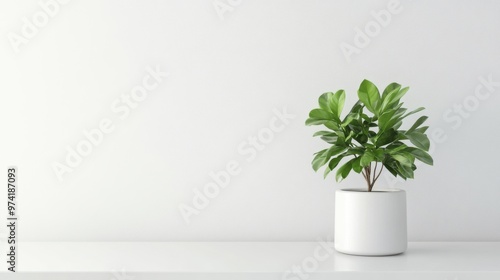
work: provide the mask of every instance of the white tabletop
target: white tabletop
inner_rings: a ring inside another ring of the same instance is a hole
[[[380,275],[390,273],[397,279],[401,273],[413,274],[426,273],[429,280],[434,276],[439,276],[441,280],[483,279],[500,279],[500,243],[436,242],[424,242],[410,243],[407,252],[400,255],[384,257],[366,257],[346,255],[333,251],[333,243],[306,242],[129,242],[76,243],[70,242],[53,242],[37,243],[25,242],[19,244],[18,255],[18,272],[54,272],[61,273],[90,272],[101,273],[105,279],[154,279],[153,275],[177,275],[176,279],[196,279],[201,275],[209,276],[226,275],[240,276],[250,275],[273,279],[317,279],[335,274],[341,276],[348,272],[355,272],[361,275]],[[137,275],[148,275],[152,277],[141,278]],[[6,265],[2,265],[2,270],[6,272]],[[478,273],[485,278],[477,278]],[[196,274],[195,278],[188,277]]]

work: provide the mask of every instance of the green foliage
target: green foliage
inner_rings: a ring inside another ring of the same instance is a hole
[[[317,152],[313,160],[312,165],[315,171],[326,165],[324,173],[324,178],[337,167],[336,180],[339,181],[346,178],[351,171],[362,174],[367,183],[370,192],[384,167],[395,176],[399,176],[404,179],[413,178],[416,169],[415,159],[432,166],[434,159],[428,154],[430,143],[425,133],[428,127],[421,125],[427,120],[428,116],[422,116],[407,130],[400,129],[405,118],[423,110],[423,106],[407,113],[407,108],[402,107],[401,99],[408,91],[408,87],[403,88],[397,83],[390,83],[381,94],[375,85],[367,80],[363,80],[358,91],[359,100],[351,109],[343,119],[341,118],[346,96],[344,90],[324,93],[319,98],[319,108],[313,109],[309,114],[306,125],[322,125],[326,128],[313,134],[331,145],[330,148]],[[348,160],[341,165],[343,159]]]

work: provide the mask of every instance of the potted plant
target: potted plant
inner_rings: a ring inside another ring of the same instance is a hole
[[[425,133],[429,126],[422,126],[428,116],[421,116],[406,130],[401,128],[406,117],[422,111],[423,107],[410,111],[403,107],[401,99],[408,91],[408,87],[402,88],[400,84],[390,83],[381,94],[375,85],[367,80],[363,80],[358,91],[359,99],[345,117],[341,117],[346,95],[344,90],[324,93],[319,98],[319,108],[311,110],[305,125],[324,125],[326,129],[314,133],[331,146],[316,153],[311,165],[315,171],[325,165],[324,178],[336,168],[336,180],[340,181],[346,178],[351,171],[361,174],[366,182],[365,188],[353,188],[337,190],[335,200],[335,247],[338,251],[349,254],[374,256],[399,254],[407,249],[406,192],[399,189],[374,189],[374,185],[380,177],[383,169],[404,179],[413,179],[416,168],[415,159],[432,166],[434,160],[428,153],[430,142]]]

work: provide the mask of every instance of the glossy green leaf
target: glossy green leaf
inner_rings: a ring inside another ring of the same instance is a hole
[[[430,147],[430,142],[428,138],[425,134],[414,131],[415,132],[407,133],[405,135],[411,142],[413,144],[417,147],[425,151],[428,151]]]
[[[375,160],[381,162],[385,159],[385,152],[383,148],[379,148],[374,151]]]
[[[331,170],[335,169],[344,156],[340,156],[336,157],[330,160],[330,161],[328,165]]]
[[[356,119],[356,116],[354,115],[348,115],[344,121],[342,122],[341,126],[344,127],[348,126],[348,125]]]
[[[325,111],[332,113],[332,112],[329,105],[329,101],[333,95],[333,93],[331,92],[326,92],[319,97],[318,101],[320,108],[324,110]]]
[[[354,159],[352,163],[352,168],[356,173],[360,173],[363,169],[363,167],[361,165],[360,160],[361,162],[361,157],[357,157],[356,159],[355,157],[355,161]]]
[[[396,110],[389,110],[380,115],[380,116],[378,120],[378,125],[380,129],[381,130],[383,131],[387,129],[387,125],[389,122],[393,117],[396,112]]]
[[[354,160],[351,160],[347,162],[338,169],[336,175],[336,180],[339,181],[340,181],[346,178],[350,172],[352,168],[352,161]]]
[[[387,95],[395,90],[398,91],[401,89],[401,85],[397,83],[391,83],[385,88],[382,95],[382,99],[385,99]]]
[[[409,89],[410,88],[406,87],[398,91],[394,91],[389,94],[386,98],[387,102],[386,107],[390,108],[399,103],[400,99],[406,94]]]
[[[408,113],[402,117],[402,119],[405,118],[406,118],[406,117],[421,111],[425,109],[424,107],[420,107]]]
[[[313,134],[313,137],[320,136],[336,136],[336,134],[334,132],[330,131],[318,131]]]
[[[364,154],[361,157],[360,161],[360,165],[363,167],[367,167],[371,162],[375,160],[375,156],[371,151],[367,150],[366,150]]]
[[[433,165],[433,160],[431,156],[426,152],[420,149],[411,147],[408,147],[404,150],[406,151],[413,155],[414,157],[424,163],[429,165]]]
[[[327,160],[330,160],[331,157],[337,155],[346,151],[347,149],[347,147],[335,146],[333,146],[327,150],[326,154]]]
[[[333,121],[325,121],[323,124],[328,128],[338,133],[342,131],[341,128],[337,122]]]
[[[423,126],[425,127],[421,127],[414,130],[414,132],[419,132],[417,133],[425,134],[425,133],[429,127],[427,126]]]
[[[328,149],[325,149],[317,153],[316,154],[314,158],[313,157],[312,166],[314,171],[317,171],[321,166],[325,165],[327,161],[326,157],[326,153]]]
[[[404,154],[395,154],[391,156],[402,165],[409,166],[413,165],[411,164],[413,163],[411,158]]]
[[[306,126],[317,125],[321,125],[326,123],[328,121],[315,119],[311,118],[308,118],[305,123]]]
[[[397,143],[399,144],[392,144],[388,146],[387,147],[386,149],[390,155],[395,154],[399,152],[407,149],[408,147],[408,146],[401,142]]]
[[[321,136],[321,139],[326,142],[330,144],[334,144],[338,143],[338,137],[336,136]]]
[[[331,110],[332,113],[338,118],[339,118],[343,109],[345,101],[345,91],[343,90],[338,90],[330,99],[329,106]]]
[[[365,149],[360,147],[355,147],[357,148],[349,148],[345,153],[345,155],[357,155],[361,156],[364,153]]]
[[[417,119],[417,120],[410,129],[408,129],[407,133],[411,133],[412,132],[425,122],[428,118],[427,116],[421,116],[421,117]]]
[[[363,80],[358,91],[358,97],[368,110],[377,116],[378,116],[378,112],[377,112],[380,95],[378,90],[376,86],[371,82],[367,80]]]
[[[332,171],[329,167],[328,165],[327,165],[324,171],[324,173],[323,177],[326,178],[331,171]]]
[[[397,164],[397,168],[398,172],[402,175],[401,178],[402,176],[405,180],[408,178],[413,179],[414,177],[414,173],[412,167],[410,166],[405,165]]]
[[[394,176],[397,176],[398,174],[397,170],[395,169],[396,168],[387,163],[385,163],[383,164],[386,169]]]
[[[309,113],[309,117],[313,119],[322,120],[331,120],[335,117],[334,116],[333,114],[322,109],[314,109]]]
[[[393,141],[397,140],[398,133],[393,129],[392,128],[385,131],[378,137],[376,142],[376,146],[379,147],[386,145],[393,142]]]

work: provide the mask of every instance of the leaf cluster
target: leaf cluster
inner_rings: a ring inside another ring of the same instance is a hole
[[[401,129],[404,119],[409,116],[424,110],[423,106],[411,111],[403,107],[402,98],[408,91],[409,87],[403,87],[397,83],[390,83],[381,94],[375,85],[367,80],[363,80],[358,91],[358,100],[345,117],[341,117],[344,106],[346,95],[344,89],[336,92],[326,92],[318,98],[319,107],[310,111],[306,125],[321,125],[326,128],[315,133],[314,137],[319,137],[332,146],[316,153],[312,162],[312,167],[316,172],[320,167],[325,166],[324,177],[338,167],[335,180],[339,181],[346,178],[351,171],[362,173],[366,180],[370,192],[383,167],[395,176],[399,176],[404,179],[414,178],[415,159],[432,166],[434,159],[428,154],[430,143],[425,133],[429,126],[422,126],[428,117],[420,116],[408,130]],[[380,170],[375,170],[380,162]],[[375,169],[371,169],[374,163]]]

